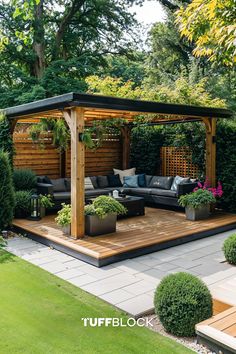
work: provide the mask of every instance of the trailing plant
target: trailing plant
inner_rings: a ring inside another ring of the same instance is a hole
[[[0,206],[0,231],[6,228],[11,222],[13,218],[13,214],[15,203],[14,189],[13,185],[12,172],[11,166],[8,153],[1,150],[0,151]]]
[[[30,214],[30,207],[31,191],[23,190],[19,190],[15,192],[15,209],[14,213],[15,217],[19,218],[23,218],[29,216]]]
[[[30,191],[34,189],[36,185],[36,179],[37,181],[36,175],[32,170],[28,169],[15,169],[13,173],[13,179],[15,190],[18,191],[26,190]]]
[[[61,152],[67,149],[70,137],[70,133],[68,128],[66,124],[65,123],[64,119],[52,119],[42,118],[39,123],[32,125],[29,132],[32,140],[38,143],[43,147],[43,143],[40,139],[41,134],[45,134],[46,133],[51,132],[52,134],[53,145],[61,151]]]
[[[113,198],[108,196],[99,196],[93,200],[92,204],[86,205],[85,208],[85,215],[96,215],[100,218],[105,218],[107,215],[115,213],[118,215],[122,215],[127,213],[127,210],[123,205]]]
[[[204,205],[206,205],[217,202],[216,201],[216,199],[211,192],[205,189],[199,189],[194,192],[184,195],[182,195],[179,199],[179,204],[183,207],[191,207],[195,209],[196,209]]]
[[[226,260],[231,264],[236,265],[236,233],[234,233],[225,240],[223,246],[223,250]]]
[[[55,219],[55,220],[57,223],[59,225],[63,227],[63,226],[67,226],[71,224],[71,205],[69,204],[62,203],[62,209],[58,211],[58,215]]]
[[[39,195],[40,199],[40,205],[45,208],[50,208],[54,206],[54,204],[52,200],[52,196],[50,194],[46,195],[39,194],[41,195]]]
[[[222,186],[220,181],[218,181],[217,187],[211,187],[210,181],[207,177],[206,179],[202,184],[199,180],[198,185],[193,191],[195,191],[194,192],[198,190],[198,189],[207,190],[211,192],[215,198],[221,198],[223,194],[223,191]]]
[[[206,285],[198,278],[188,273],[181,272],[179,273],[169,275],[163,278],[156,290],[154,300],[155,311],[167,332],[177,336],[195,336],[195,325],[200,322],[211,317],[212,315],[212,297]]]
[[[8,153],[9,159],[11,165],[11,167],[13,163],[14,147],[12,136],[10,129],[10,123],[9,121],[4,115],[0,114],[0,150],[2,150]]]

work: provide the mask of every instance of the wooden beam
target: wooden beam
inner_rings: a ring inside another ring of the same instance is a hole
[[[122,140],[122,168],[125,169],[126,169],[130,167],[130,147],[131,133],[131,129],[128,125],[125,126],[121,128]]]
[[[80,141],[79,136],[84,130],[84,112],[83,108],[76,107],[71,109],[70,119],[71,139],[71,201],[72,213],[71,234],[75,239],[84,237],[84,196],[85,156],[85,148],[83,142]]]
[[[206,128],[206,176],[209,180],[213,188],[216,184],[216,118],[204,118],[203,120],[205,124]]]

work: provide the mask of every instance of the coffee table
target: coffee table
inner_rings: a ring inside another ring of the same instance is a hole
[[[135,216],[140,216],[145,215],[145,206],[144,199],[143,197],[129,196],[128,195],[124,198],[116,198],[116,200],[120,202],[127,210],[127,214],[118,216],[118,218],[130,217]]]

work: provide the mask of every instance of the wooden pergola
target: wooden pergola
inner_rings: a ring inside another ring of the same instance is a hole
[[[72,216],[71,233],[74,238],[82,238],[84,235],[84,202],[85,148],[80,135],[84,132],[85,125],[95,120],[101,120],[121,118],[125,118],[128,124],[122,128],[123,140],[123,166],[127,167],[129,158],[129,150],[130,128],[135,118],[140,115],[148,115],[152,124],[164,124],[190,122],[203,122],[206,129],[206,174],[213,185],[215,184],[216,172],[216,118],[231,118],[233,114],[230,110],[218,108],[200,107],[184,105],[159,103],[155,102],[133,100],[95,95],[72,93],[68,93],[63,95],[13,107],[7,108],[3,112],[10,121],[13,133],[16,122],[23,122],[27,120],[33,122],[41,118],[64,118],[70,130],[71,136],[71,198]]]

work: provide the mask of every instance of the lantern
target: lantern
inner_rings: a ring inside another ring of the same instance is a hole
[[[30,202],[30,208],[31,214],[29,218],[30,220],[34,220],[36,221],[41,219],[40,206],[40,198],[37,194],[33,194],[31,197]]]

